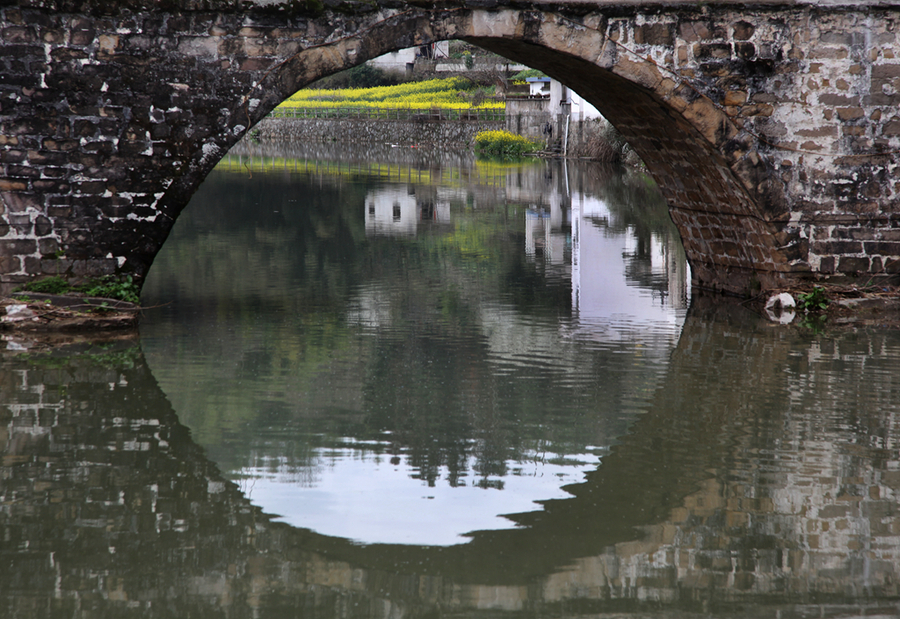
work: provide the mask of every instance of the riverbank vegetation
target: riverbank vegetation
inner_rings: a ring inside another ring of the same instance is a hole
[[[640,159],[625,139],[613,125],[604,119],[600,118],[584,122],[584,137],[582,142],[571,149],[570,155],[604,163],[616,165],[623,164],[641,167],[642,163]]]
[[[494,130],[495,131],[482,131],[475,136],[475,149],[477,153],[503,158],[518,157],[540,150],[541,144],[510,132]]]

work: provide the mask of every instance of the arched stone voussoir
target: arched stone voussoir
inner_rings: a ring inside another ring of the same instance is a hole
[[[361,64],[375,57],[404,48],[422,45],[450,38],[450,34],[434,27],[436,23],[427,14],[420,11],[411,11],[401,15],[397,15],[378,21],[362,32],[353,36],[301,49],[278,64],[265,82],[258,87],[262,90],[268,90],[271,85],[276,105],[304,86],[318,79]]]
[[[772,180],[773,169],[768,160],[758,154],[760,143],[758,138],[744,130],[721,106],[687,82],[656,67],[654,63],[642,59],[626,60],[620,54],[619,60],[610,67],[610,71],[631,83],[641,85],[663,104],[685,119],[708,145],[708,151],[715,157],[721,157],[721,161],[734,175],[735,179],[746,192],[749,201],[743,203],[747,210],[747,215],[769,221],[776,221],[790,209],[778,182]]]

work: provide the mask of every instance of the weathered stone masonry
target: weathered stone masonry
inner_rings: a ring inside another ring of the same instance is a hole
[[[141,282],[175,219],[201,181],[227,149],[281,101],[309,81],[394,49],[449,38],[464,38],[561,79],[597,106],[631,142],[661,186],[683,238],[696,285],[740,292],[810,278],[853,277],[900,272],[900,181],[896,180],[900,132],[899,4],[874,1],[820,6],[808,0],[761,1],[746,9],[730,3],[662,2],[652,5],[630,2],[500,4],[455,2],[431,7],[393,2],[315,6],[306,15],[298,2],[256,7],[223,0],[172,2],[165,11],[148,0],[113,2],[21,0],[0,10],[0,289],[51,273],[77,279],[111,273],[130,274]]]
[[[425,119],[421,120],[395,120],[342,118],[298,119],[287,117],[267,117],[253,128],[259,138],[311,142],[363,142],[380,144],[429,145],[442,145],[457,148],[471,148],[475,137],[480,131],[504,129],[503,121],[455,121]]]

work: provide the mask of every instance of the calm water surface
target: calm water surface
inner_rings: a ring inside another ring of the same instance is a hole
[[[197,440],[252,501],[292,525],[364,543],[446,545],[466,543],[470,531],[512,528],[517,524],[504,515],[537,509],[535,501],[566,498],[565,485],[580,482],[632,423],[661,377],[685,316],[685,262],[662,205],[642,177],[626,179],[588,168],[541,162],[515,166],[466,162],[441,168],[410,165],[397,153],[398,166],[363,163],[229,158],[207,182],[176,231],[147,286],[145,302],[172,304],[150,314],[142,329],[142,345],[154,374]],[[643,204],[612,203],[613,191]],[[677,299],[669,299],[669,280],[675,282]],[[641,208],[656,218],[640,222]]]
[[[900,589],[900,332],[885,328],[812,330],[772,325],[735,304],[688,296],[688,268],[663,202],[647,178],[580,164],[541,161],[518,165],[480,164],[463,155],[371,147],[368,152],[251,144],[233,152],[206,181],[178,222],[144,288],[145,316],[138,340],[78,343],[49,351],[26,339],[6,339],[0,367],[3,460],[0,469],[0,617],[243,617],[598,616],[899,616]]]

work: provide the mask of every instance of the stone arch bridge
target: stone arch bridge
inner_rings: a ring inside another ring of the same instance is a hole
[[[0,7],[0,281],[3,290],[36,277],[59,274],[75,280],[107,274],[130,275],[141,283],[175,220],[205,176],[236,141],[286,97],[313,80],[393,50],[445,39],[463,39],[556,76],[595,105],[628,139],[662,189],[684,241],[695,285],[740,293],[813,279],[853,279],[900,272],[900,181],[896,177],[900,144],[900,3],[872,1],[757,0],[753,2],[658,0],[536,0],[502,3],[495,0],[252,0],[5,0]]]

